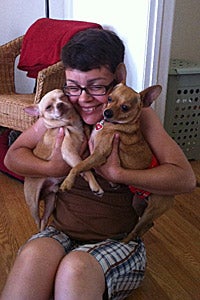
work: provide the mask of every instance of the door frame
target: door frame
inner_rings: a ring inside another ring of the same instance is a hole
[[[145,87],[155,84],[162,84],[162,93],[158,101],[155,101],[154,108],[156,112],[160,118],[162,123],[164,123],[165,110],[167,89],[168,78],[168,74],[170,58],[171,44],[173,28],[173,24],[175,7],[175,0],[151,0],[149,11],[149,21],[148,36],[147,45],[146,64],[144,78],[144,83]]]

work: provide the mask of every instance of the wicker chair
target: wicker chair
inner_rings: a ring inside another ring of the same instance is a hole
[[[31,94],[17,94],[15,90],[14,68],[15,64],[16,57],[20,54],[20,50],[22,45],[23,37],[25,36],[21,36],[12,41],[0,46],[0,126],[11,128],[20,131],[22,131],[29,127],[34,121],[35,123],[36,118],[28,116],[24,111],[25,107],[32,104],[37,103],[40,101],[44,94],[56,88],[62,88],[65,81],[64,68],[61,62],[59,62],[44,69],[39,72],[36,80],[37,84],[36,88],[36,92]]]

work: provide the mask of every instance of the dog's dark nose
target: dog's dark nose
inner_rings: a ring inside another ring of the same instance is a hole
[[[110,109],[106,109],[104,112],[104,117],[108,118],[112,118],[113,116],[113,111]]]

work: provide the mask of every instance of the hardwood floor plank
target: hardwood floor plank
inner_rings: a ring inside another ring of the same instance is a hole
[[[190,258],[188,262],[188,256],[184,252],[184,248],[183,251],[171,249],[166,246],[166,241],[160,240],[158,237],[157,243],[148,250],[149,262],[149,268],[153,277],[172,300],[175,292],[180,297],[179,299],[189,299],[190,292],[192,294],[198,285],[199,271],[196,267],[194,271],[194,265],[189,264],[190,259],[194,259],[190,253],[188,252]],[[157,255],[154,254],[157,253]]]
[[[21,182],[1,173],[0,174],[0,227],[0,288],[0,292],[3,287],[8,274],[10,270],[16,256],[18,250],[32,234],[36,231],[36,227],[25,203],[23,191],[23,185]]]

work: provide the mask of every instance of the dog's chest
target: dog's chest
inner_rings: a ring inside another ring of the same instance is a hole
[[[121,137],[121,141],[119,145],[119,151],[120,159],[121,163],[124,168],[133,169],[144,169],[148,168],[151,162],[152,158],[152,152],[149,146],[144,139],[140,133],[141,132],[138,132],[134,134],[123,134]]]
[[[35,149],[34,150],[34,154],[39,157],[43,159],[49,159],[50,157],[55,144],[56,137],[59,129],[55,128],[57,129],[48,129],[45,133],[43,137],[38,143]]]
[[[108,123],[103,120],[102,120],[96,124],[93,129],[90,138],[90,143],[91,141],[94,145],[100,143],[103,145],[105,144],[105,140],[107,140],[108,145],[109,143],[110,138],[112,138],[114,134],[113,130],[109,130],[109,123]]]

